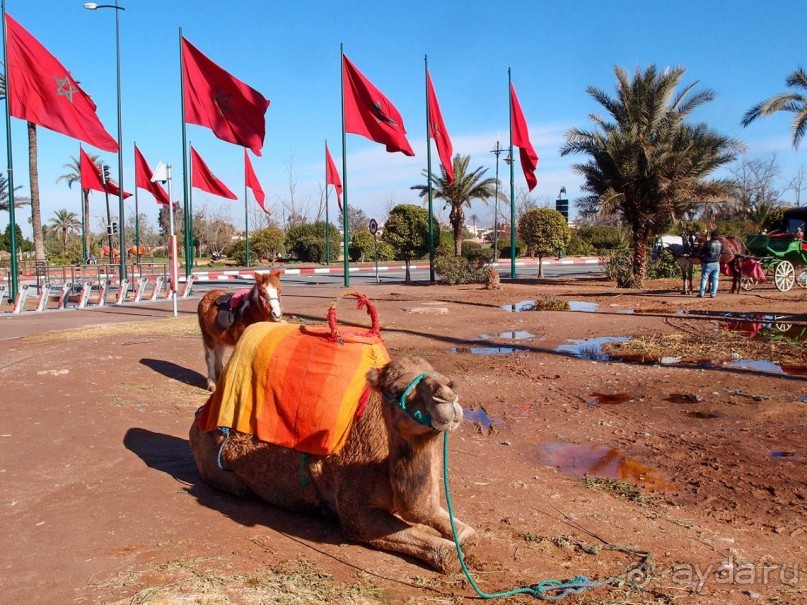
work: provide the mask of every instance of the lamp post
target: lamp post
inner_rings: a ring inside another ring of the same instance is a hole
[[[496,147],[490,152],[496,155],[495,181],[494,218],[493,251],[494,249],[493,261],[497,263],[498,257],[498,211],[499,189],[499,157],[502,152],[506,151],[506,148],[501,147],[498,139],[496,142]],[[507,157],[503,160],[509,164],[510,162],[509,152]]]
[[[105,8],[115,9],[116,49],[117,93],[117,132],[119,149],[118,156],[119,213],[119,247],[120,251],[119,272],[119,278],[121,282],[127,277],[125,248],[124,191],[122,122],[121,101],[121,78],[120,55],[119,11],[126,9],[118,5],[118,0],[113,4],[98,4],[90,2],[84,4],[84,9],[95,10]]]

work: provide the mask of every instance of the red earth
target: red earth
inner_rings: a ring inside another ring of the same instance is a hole
[[[491,293],[478,286],[373,285],[362,289],[376,304],[389,353],[421,355],[456,382],[467,421],[449,439],[449,479],[454,512],[477,529],[481,541],[467,557],[469,571],[481,592],[489,593],[578,576],[611,583],[566,597],[567,603],[764,603],[774,605],[807,603],[807,387],[802,333],[807,334],[806,290],[781,293],[766,285],[752,292],[701,300],[676,294],[674,282],[649,282],[645,291],[622,290],[599,278],[520,280]],[[0,467],[3,489],[0,564],[4,603],[453,603],[480,599],[464,574],[441,575],[413,560],[344,542],[334,522],[282,511],[217,492],[200,482],[186,440],[195,410],[206,401],[205,367],[195,314],[197,298],[180,301],[180,318],[171,319],[169,302],[131,304],[94,310],[34,313],[0,318],[2,401],[0,408]],[[707,340],[728,325],[725,312],[754,318],[748,335],[777,332],[801,342],[800,359],[779,363],[775,345],[766,359],[745,360],[741,346],[724,360],[682,365],[673,358],[643,365],[604,359],[591,339],[686,334]],[[341,287],[286,287],[282,301],[289,321],[321,322]],[[571,311],[514,311],[510,305],[547,296],[573,303]],[[365,325],[367,316],[344,302],[338,307],[343,322]],[[505,598],[505,602],[533,602],[531,595]]]

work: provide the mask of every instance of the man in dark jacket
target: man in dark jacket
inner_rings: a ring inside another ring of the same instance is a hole
[[[713,299],[716,295],[718,287],[718,279],[720,268],[719,262],[723,249],[722,243],[719,239],[719,234],[717,230],[713,230],[709,241],[704,245],[701,256],[702,275],[698,297],[704,297],[707,284],[711,281],[710,295]]]

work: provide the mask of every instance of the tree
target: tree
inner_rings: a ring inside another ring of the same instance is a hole
[[[10,209],[8,190],[8,179],[4,176],[0,176],[0,211],[8,212]],[[14,202],[15,208],[20,208],[25,205],[29,205],[31,202],[30,198],[17,196],[15,194]],[[15,191],[21,189],[21,186],[16,186]]]
[[[278,256],[285,253],[285,240],[286,236],[285,232],[277,227],[270,226],[253,233],[250,238],[250,247],[255,253],[259,259],[269,259],[273,267]]]
[[[412,260],[421,258],[429,252],[429,217],[428,210],[415,205],[403,204],[392,209],[385,223],[382,239],[392,247],[396,260],[404,260],[406,269],[405,276],[405,283],[411,283],[410,266]],[[436,221],[432,221],[435,241],[440,241],[440,228]]]
[[[363,230],[368,230],[369,218],[364,211],[354,206],[348,205],[348,218],[349,234]],[[344,226],[344,217],[342,212],[338,212],[338,223],[341,230]]]
[[[444,168],[440,165],[440,175],[432,171],[431,178],[433,195],[435,199],[443,199],[446,206],[450,208],[449,220],[454,232],[455,256],[461,256],[462,235],[465,219],[465,205],[470,208],[472,200],[479,199],[486,203],[489,198],[495,196],[496,178],[483,178],[488,169],[480,167],[468,173],[468,167],[470,160],[470,155],[463,156],[457,153],[453,159],[454,181],[450,185]],[[415,185],[409,188],[418,191],[422,198],[428,195],[428,184],[424,185]],[[428,172],[424,170],[422,174],[428,178]]]
[[[57,178],[56,183],[65,182],[71,190],[73,184],[81,185],[81,176],[80,159],[71,155],[71,162],[63,165],[63,168],[68,171]],[[85,230],[85,240],[84,245],[89,255],[90,247],[90,236],[91,236],[89,223],[90,211],[89,201],[90,189],[82,189],[82,216],[84,220]],[[102,166],[98,154],[88,154],[88,157],[102,170]]]
[[[63,252],[66,257],[67,251],[67,237],[69,233],[80,233],[81,222],[76,214],[65,209],[54,211],[55,216],[51,218],[46,228],[48,232],[61,234]]]
[[[554,254],[559,250],[566,248],[571,237],[570,230],[562,214],[556,210],[545,208],[528,210],[518,221],[518,235],[527,245],[531,255],[538,256],[539,260],[539,277],[544,277],[542,258]]]
[[[315,262],[320,263],[325,261],[326,251],[326,223],[323,221],[313,223],[303,224],[289,229],[286,233],[286,249],[290,251],[298,260],[305,262]],[[336,227],[332,225],[330,227],[331,233],[336,232]]]
[[[762,227],[767,221],[769,214],[777,207],[781,205],[781,199],[783,192],[778,189],[775,182],[779,174],[779,168],[776,162],[776,155],[771,153],[767,161],[743,158],[737,165],[733,166],[730,170],[734,184],[733,198],[735,202],[730,213],[717,213],[717,218],[728,220],[736,219],[751,220],[757,229]]]
[[[27,129],[29,149],[29,175],[31,215],[31,222],[34,242],[35,258],[38,264],[46,261],[41,220],[41,209],[38,180],[38,153],[36,124],[27,121]],[[0,100],[6,100],[5,68],[0,75]]]
[[[629,282],[622,284],[642,288],[646,271],[648,238],[678,219],[692,205],[693,200],[706,201],[724,199],[732,189],[729,179],[705,179],[716,169],[733,161],[743,148],[739,141],[719,135],[702,124],[690,125],[684,121],[698,106],[713,99],[714,93],[710,91],[693,92],[694,84],[686,85],[680,93],[675,91],[686,70],[679,67],[666,69],[659,73],[654,65],[642,71],[637,68],[631,80],[623,68],[615,67],[617,95],[613,98],[597,87],[588,87],[587,92],[608,112],[611,121],[593,114],[594,130],[571,129],[560,154],[580,153],[591,157],[586,164],[575,164],[573,169],[584,178],[583,190],[589,194],[577,202],[585,214],[620,214],[631,229],[633,253]]]
[[[756,105],[746,112],[741,122],[743,126],[747,126],[760,117],[768,117],[778,112],[783,111],[791,112],[795,114],[792,124],[792,142],[794,149],[798,148],[801,140],[807,130],[807,96],[796,91],[779,94]],[[807,74],[801,66],[786,78],[787,86],[807,91]]]

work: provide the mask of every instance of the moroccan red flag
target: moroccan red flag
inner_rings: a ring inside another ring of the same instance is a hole
[[[219,139],[251,149],[256,155],[260,157],[265,135],[265,114],[270,104],[259,92],[234,77],[199,51],[183,37],[181,41],[182,54],[185,122],[210,128]]]
[[[343,190],[341,180],[335,164],[329,151],[327,144],[326,145],[326,185],[333,185],[336,191],[339,209],[342,210],[343,208],[341,196]]]
[[[527,123],[518,100],[514,86],[510,83],[511,103],[511,132],[513,145],[519,147],[522,168],[530,191],[532,191],[537,184],[537,179],[535,173],[539,158],[530,141]]]
[[[449,184],[453,184],[454,176],[452,159],[453,151],[453,147],[447,131],[433,86],[430,75],[427,70],[427,96],[430,120],[429,125],[429,136],[434,139],[442,165],[445,171]]]
[[[252,189],[252,190],[257,202],[265,213],[269,213],[265,206],[265,194],[255,173],[246,149],[244,150],[245,164],[245,178],[246,186]]]
[[[103,192],[108,191],[110,195],[120,196],[120,188],[111,180],[107,180],[105,190],[104,183],[104,179],[102,175],[101,169],[87,154],[80,146],[80,164],[81,188]],[[131,196],[131,193],[125,192],[124,199]]]
[[[361,135],[371,140],[385,145],[388,152],[401,152],[408,156],[415,155],[406,137],[406,132],[401,115],[395,107],[349,60],[347,56],[343,55],[343,75],[344,119],[346,132]]]
[[[80,140],[105,151],[117,152],[119,147],[114,138],[105,130],[96,113],[96,106],[90,97],[79,86],[65,67],[28,32],[6,13],[7,25],[7,40],[9,107],[10,115]]]
[[[192,186],[212,194],[230,199],[236,200],[237,196],[231,191],[216,177],[193,147],[191,147],[191,162]]]
[[[158,204],[168,206],[169,204],[169,196],[162,186],[158,183],[151,181],[153,173],[141,152],[135,144],[134,150],[135,158],[136,187],[144,189],[150,192],[155,198]]]

